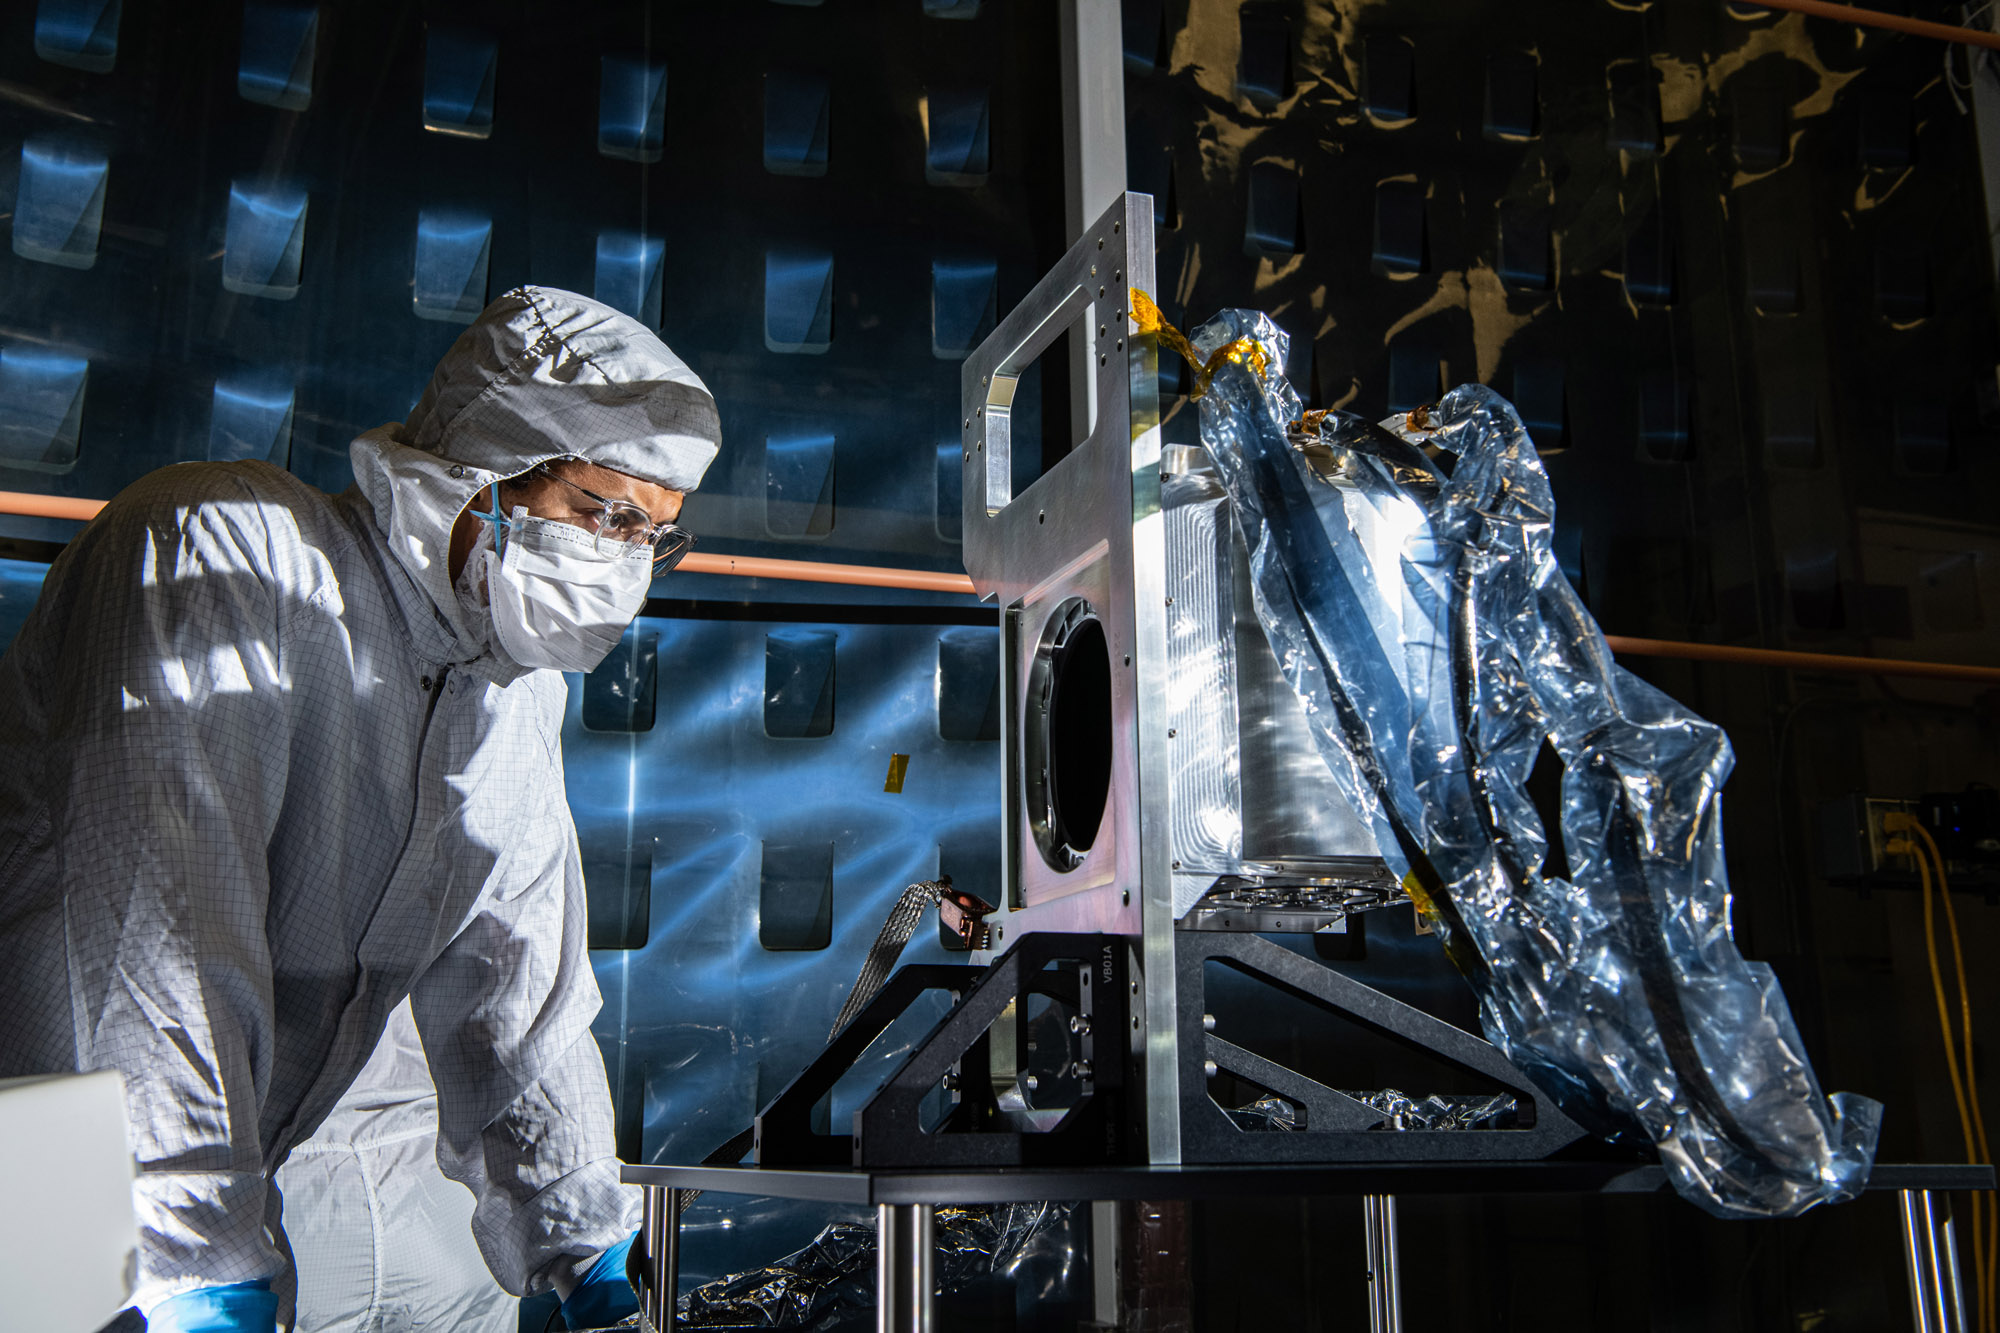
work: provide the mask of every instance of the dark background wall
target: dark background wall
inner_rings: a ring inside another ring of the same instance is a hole
[[[1195,0],[1126,0],[1123,7],[1130,180],[1161,200],[1161,305],[1189,324],[1234,304],[1269,310],[1294,338],[1290,374],[1309,404],[1380,415],[1434,399],[1441,386],[1480,379],[1514,398],[1544,454],[1558,495],[1558,552],[1607,633],[1986,664],[2000,661],[2000,457],[1996,457],[1992,260],[1973,122],[1952,96],[1967,67],[1941,44],[1724,2],[1226,4]],[[1739,942],[1779,971],[1823,1082],[1885,1100],[1884,1159],[1959,1160],[1965,1156],[1943,1061],[1913,879],[1829,884],[1815,824],[1821,801],[1856,791],[1903,798],[2000,780],[2000,695],[1969,686],[1632,658],[1624,664],[1727,727],[1739,760],[1724,803]],[[1873,1198],[1780,1226],[1714,1222],[1675,1200],[1406,1204],[1411,1327],[1886,1328],[1908,1320],[1893,1208]],[[1332,1200],[1284,1212],[1212,1207],[1197,1226],[1201,1328],[1333,1328],[1361,1320],[1359,1209]],[[2000,1012],[1987,957],[2000,938],[1991,884],[1968,872],[1957,897],[1978,1023]],[[1251,1273],[1320,1273],[1325,1301],[1296,1301]],[[1957,7],[1920,3],[1878,6],[1956,23]],[[1183,396],[1167,427],[1191,438],[1193,413]],[[1185,392],[1185,371],[1168,363],[1162,381]]]
[[[1063,248],[1056,6],[980,0],[855,4],[472,6],[18,3],[0,22],[0,488],[102,498],[155,465],[214,456],[265,456],[338,490],[353,433],[404,414],[469,311],[519,281],[593,290],[654,324],[718,391],[726,453],[687,512],[708,550],[956,568],[956,361]],[[1162,304],[1183,325],[1233,304],[1268,308],[1295,337],[1291,374],[1311,404],[1381,415],[1478,378],[1515,398],[1549,460],[1567,568],[1610,633],[1957,661],[1999,661],[1992,283],[1976,143],[1938,45],[1719,2],[1282,4],[1125,0],[1129,178],[1160,201]],[[987,620],[962,602],[678,576],[605,669],[575,681],[566,753],[591,890],[624,1150],[650,1159],[705,1152],[815,1047],[893,893],[939,867],[976,882],[998,807]],[[1887,1101],[1885,1158],[1962,1157],[1942,1062],[1914,893],[1828,882],[1813,824],[1821,800],[1860,790],[1898,797],[1995,780],[2000,701],[1971,687],[1634,659],[1628,665],[1729,728],[1740,761],[1725,804],[1739,939],[1780,971],[1823,1081]],[[1907,1319],[1891,1208],[1874,1197],[1780,1226],[1715,1223],[1674,1199],[1405,1204],[1411,1327],[1887,1328]],[[1338,1200],[1204,1209],[1193,1251],[1201,1328],[1335,1328],[1363,1317],[1358,1207]],[[825,1213],[712,1199],[693,1217],[696,1273],[758,1262],[811,1234]],[[1394,912],[1373,921],[1357,970],[1461,1010],[1455,978]],[[5,519],[0,619],[17,617],[65,523]],[[1985,891],[1959,895],[1968,958],[1997,942]],[[902,797],[878,790],[891,751],[915,756]],[[1994,1012],[1994,984],[1974,961],[1976,1012]],[[1194,414],[1180,396],[1169,436],[1191,440]]]

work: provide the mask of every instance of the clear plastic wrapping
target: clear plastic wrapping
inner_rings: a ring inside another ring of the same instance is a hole
[[[681,1326],[692,1328],[842,1328],[874,1308],[876,1231],[872,1224],[838,1220],[825,1226],[806,1247],[762,1268],[717,1279],[681,1297]],[[934,1213],[934,1281],[944,1297],[993,1278],[1028,1287],[1016,1297],[1031,1305],[1047,1301],[1066,1287],[1083,1255],[1070,1203],[1035,1202],[983,1207],[940,1207]]]
[[[1736,951],[1721,844],[1720,789],[1734,761],[1724,733],[1621,668],[1551,554],[1552,494],[1538,456],[1510,404],[1480,385],[1463,386],[1389,429],[1343,413],[1303,422],[1297,396],[1273,368],[1286,365],[1286,334],[1257,312],[1227,311],[1195,333],[1195,352],[1219,368],[1200,403],[1201,431],[1250,543],[1256,610],[1334,776],[1478,993],[1486,1035],[1580,1122],[1611,1138],[1650,1138],[1682,1195],[1720,1216],[1785,1216],[1859,1192],[1871,1167],[1881,1107],[1862,1096],[1821,1094],[1775,976]],[[1562,761],[1562,832],[1571,878],[1543,874],[1548,838],[1523,786],[1546,738]]]

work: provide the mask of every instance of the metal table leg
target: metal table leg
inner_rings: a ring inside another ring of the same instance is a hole
[[[1369,1195],[1364,1197],[1364,1223],[1367,1247],[1371,1333],[1401,1333],[1400,1293],[1396,1223],[1396,1201],[1394,1195]]]
[[[931,1205],[878,1205],[877,1333],[933,1333],[933,1295],[934,1211]]]
[[[1919,1333],[1966,1333],[1967,1323],[1956,1252],[1955,1233],[1947,1199],[1930,1190],[1902,1190],[1899,1195],[1906,1265],[1909,1275],[1914,1326]]]
[[[683,1190],[648,1187],[644,1190],[641,1236],[646,1281],[642,1296],[642,1313],[646,1326],[661,1333],[673,1333],[677,1323],[677,1302],[679,1279],[679,1233]]]

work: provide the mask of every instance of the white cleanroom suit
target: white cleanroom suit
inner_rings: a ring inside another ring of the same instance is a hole
[[[295,1148],[276,1173],[297,1277],[297,1328],[303,1333],[396,1333],[403,1330],[434,1329],[460,1333],[516,1333],[520,1304],[494,1281],[475,1245],[469,1226],[475,1203],[472,1195],[436,1167],[437,1098],[408,1003],[396,1008],[372,1057],[314,1135]]]
[[[583,881],[558,750],[565,684],[555,671],[523,671],[488,644],[490,622],[454,588],[447,555],[453,521],[483,487],[551,458],[575,455],[679,492],[693,489],[717,451],[718,413],[702,382],[643,326],[587,298],[529,287],[499,298],[451,348],[411,417],[353,442],[355,488],[333,498],[264,463],[179,464],[136,481],[78,534],[52,568],[38,602],[0,666],[0,1076],[115,1067],[124,1073],[137,1166],[141,1310],[195,1287],[283,1277],[287,1270],[273,1171],[328,1113],[373,1051],[390,1012],[408,996],[438,1090],[438,1162],[477,1198],[471,1229],[495,1277],[514,1293],[567,1287],[637,1221],[636,1195],[618,1183],[607,1078],[588,1026],[601,1001],[586,956]]]

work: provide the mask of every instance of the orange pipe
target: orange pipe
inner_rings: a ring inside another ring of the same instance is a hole
[[[2000,668],[1870,657],[1797,652],[1606,635],[1607,644],[1615,654],[1723,662],[1780,668],[1878,675],[1902,675],[2000,685]],[[970,595],[976,591],[970,577],[961,574],[693,552],[678,567],[687,572]],[[28,493],[0,492],[0,513],[88,521],[104,506],[102,501],[47,496]]]
[[[2000,668],[1896,659],[1774,650],[1607,635],[1605,640],[1615,655],[1647,656],[1855,674],[1912,676],[2000,685]]]
[[[0,513],[25,516],[86,521],[94,517],[104,507],[105,501],[62,497],[37,494],[0,491]]]
[[[970,595],[975,591],[971,578],[963,574],[711,554],[692,552],[676,568],[690,572],[876,587],[885,587]]]
[[[1910,18],[1823,0],[1749,0],[1759,7],[1778,9],[1864,26],[1872,26],[1918,36],[2000,50],[2000,33]]]

